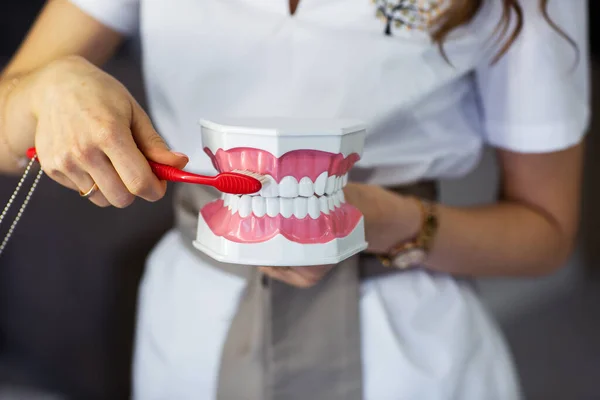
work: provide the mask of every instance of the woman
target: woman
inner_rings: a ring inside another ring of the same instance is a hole
[[[56,181],[77,191],[98,206],[127,207],[136,196],[152,202],[162,198],[166,186],[152,174],[146,159],[208,173],[212,172],[199,140],[197,119],[207,115],[351,118],[367,121],[369,130],[364,155],[357,169],[363,175],[345,188],[346,199],[364,213],[369,250],[359,259],[353,258],[347,265],[288,269],[266,268],[246,279],[188,249],[182,223],[164,238],[150,256],[141,289],[134,373],[135,399],[302,399],[517,399],[520,395],[510,356],[498,330],[463,277],[544,275],[558,269],[570,254],[577,229],[583,141],[589,120],[589,92],[586,33],[586,1],[443,1],[361,0],[320,2],[315,0],[253,1],[50,0],[0,80],[0,167],[6,174],[19,172],[19,157],[35,143],[43,169]],[[425,202],[418,195],[418,186],[439,178],[461,176],[473,168],[485,143],[495,147],[502,172],[501,200],[491,205],[459,208]],[[112,55],[123,37],[139,32],[150,108],[154,124],[121,84],[97,68]],[[380,254],[397,266],[418,267],[367,276],[382,264],[368,254]],[[298,311],[291,304],[276,312],[275,291],[301,300]],[[334,306],[326,301],[337,278],[336,288],[349,296]],[[360,279],[360,293],[344,290],[364,272]],[[272,298],[266,315],[259,296]],[[415,247],[424,257],[406,258]],[[270,334],[252,336],[254,327]],[[328,308],[328,318],[314,311]],[[288,326],[277,332],[284,318]],[[211,197],[207,190],[194,195]]]

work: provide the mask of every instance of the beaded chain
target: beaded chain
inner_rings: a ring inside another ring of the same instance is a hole
[[[0,246],[0,255],[2,254],[8,242],[28,203],[43,174],[42,168],[40,168],[24,200],[18,212]],[[11,196],[7,204],[0,215],[0,225],[1,225],[24,183],[37,157],[34,157],[26,167],[24,173]]]
[[[24,172],[9,200],[7,204],[0,215],[0,225],[2,224],[10,208],[14,202],[22,187],[38,156],[34,156],[27,164],[27,158],[16,154],[11,148],[6,137],[4,136],[2,128],[2,118],[0,118],[0,138],[16,164],[20,168],[25,167]],[[43,174],[43,170],[40,168],[21,206],[0,246],[0,256],[6,247],[8,242],[14,231],[17,224],[21,218],[25,209],[27,206]],[[8,85],[5,93],[2,97],[6,99],[11,91],[18,85],[18,79],[13,79]],[[0,104],[0,117],[2,117],[4,110],[4,104]]]

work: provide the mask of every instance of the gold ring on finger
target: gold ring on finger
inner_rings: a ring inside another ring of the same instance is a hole
[[[86,192],[80,191],[79,192],[80,196],[84,198],[87,198],[94,194],[98,189],[98,187],[96,183],[94,183],[92,187],[87,191]]]

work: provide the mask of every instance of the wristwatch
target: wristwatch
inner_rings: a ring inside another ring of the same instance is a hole
[[[377,255],[384,266],[405,269],[423,264],[429,252],[438,229],[438,221],[437,210],[434,204],[421,199],[416,199],[419,205],[422,217],[422,221],[420,231],[413,239],[400,243],[383,255]]]

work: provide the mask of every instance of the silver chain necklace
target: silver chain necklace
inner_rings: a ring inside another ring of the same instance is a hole
[[[2,254],[20,219],[29,201],[43,174],[43,170],[40,168],[18,212],[0,246],[0,255]],[[22,176],[3,211],[0,217],[0,225],[2,224],[10,208],[14,202],[37,158],[35,155],[28,164]]]

